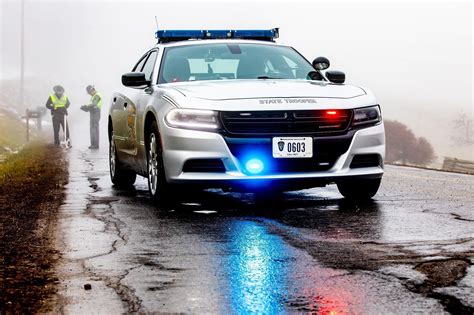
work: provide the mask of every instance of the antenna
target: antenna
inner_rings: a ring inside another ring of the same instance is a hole
[[[157,16],[155,15],[156,30],[155,34],[155,38],[158,39],[159,42],[158,32],[159,30],[159,26]]]

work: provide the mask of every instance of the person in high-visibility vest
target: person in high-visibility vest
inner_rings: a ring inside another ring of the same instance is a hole
[[[90,132],[91,146],[89,146],[89,149],[99,149],[99,124],[102,105],[103,102],[102,97],[95,89],[95,87],[89,84],[86,88],[87,92],[91,97],[89,104],[81,106],[81,109],[87,112],[89,112],[90,116]]]
[[[60,146],[59,131],[61,126],[64,132],[66,132],[66,138],[69,139],[69,130],[68,126],[64,126],[65,117],[68,113],[67,109],[69,108],[70,104],[68,97],[64,93],[65,91],[63,87],[59,85],[53,87],[54,93],[49,96],[45,107],[51,111],[53,127],[54,137],[54,142],[55,146]]]

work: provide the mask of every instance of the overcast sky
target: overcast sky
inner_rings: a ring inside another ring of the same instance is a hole
[[[434,138],[443,137],[449,120],[462,110],[473,115],[473,27],[472,23],[473,9],[471,1],[316,1],[216,1],[212,2],[158,1],[48,1],[26,0],[25,13],[26,73],[46,89],[41,97],[42,102],[52,85],[60,83],[66,87],[72,100],[80,105],[87,99],[83,87],[92,82],[108,96],[119,83],[121,74],[130,70],[139,57],[155,43],[155,14],[158,18],[160,28],[223,28],[227,29],[280,27],[280,41],[293,46],[310,60],[321,55],[329,58],[333,68],[346,72],[347,82],[368,87],[374,91],[382,105],[385,117],[401,120],[420,134],[434,141],[448,142],[447,137],[442,141]],[[18,77],[19,63],[19,33],[20,1],[0,0],[1,42],[0,76],[6,78]]]

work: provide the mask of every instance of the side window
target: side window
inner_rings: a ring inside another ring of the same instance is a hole
[[[145,77],[147,80],[151,80],[154,68],[155,63],[157,56],[157,50],[151,51],[145,63],[141,72],[145,73]]]
[[[140,60],[135,66],[132,71],[133,72],[142,72],[143,66],[147,59],[148,54],[144,56],[140,59]]]

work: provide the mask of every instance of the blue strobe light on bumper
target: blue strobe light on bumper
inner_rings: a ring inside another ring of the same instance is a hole
[[[249,160],[248,160],[245,165],[246,170],[251,174],[254,175],[260,174],[264,169],[265,167],[263,161],[257,158],[253,158]]]

